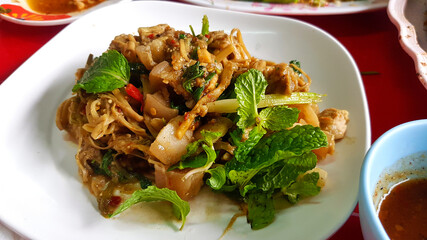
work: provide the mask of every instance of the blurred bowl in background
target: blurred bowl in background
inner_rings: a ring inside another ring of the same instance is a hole
[[[427,47],[427,39],[426,12],[426,2],[423,0],[390,0],[387,9],[390,20],[395,24],[399,32],[399,41],[402,47],[411,57],[414,60],[418,78],[427,90],[427,55],[426,51]]]
[[[375,239],[389,239],[389,238],[378,216],[377,208],[381,199],[388,191],[392,186],[406,179],[419,178],[427,178],[427,119],[405,123],[393,128],[382,135],[371,147],[367,153],[361,171],[359,191],[359,207],[360,219],[363,235],[366,240]]]

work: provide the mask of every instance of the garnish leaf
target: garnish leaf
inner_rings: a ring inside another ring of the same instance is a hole
[[[247,196],[246,200],[248,204],[248,212],[247,219],[250,224],[252,229],[255,230],[261,229],[267,226],[273,222],[275,215],[275,211],[273,199],[271,195],[263,192],[254,192]]]
[[[242,136],[242,131],[241,129],[237,129],[234,131],[229,133],[234,144],[237,148],[234,150],[233,155],[234,153],[234,158],[238,161],[244,161],[244,157],[252,150],[255,145],[259,142],[266,132],[263,128],[255,126],[249,133],[248,137],[245,141],[241,142]]]
[[[226,174],[224,166],[220,165],[222,166],[215,167],[208,170],[206,171],[212,176],[206,180],[207,185],[209,185],[212,189],[216,190],[220,190],[224,185],[226,182]]]
[[[304,173],[309,170],[313,169],[317,163],[317,157],[313,152],[309,151],[303,155],[289,158],[275,163],[269,167],[263,169],[256,175],[250,180],[256,185],[257,189],[261,189],[264,191],[270,191],[274,189],[281,189],[288,186],[295,181],[299,175]]]
[[[291,108],[284,106],[276,106],[274,107],[266,108],[262,110],[259,114],[259,124],[264,128],[274,131],[278,131],[286,129],[292,126],[298,120],[298,116],[300,111],[296,108]]]
[[[202,138],[189,144],[186,149],[188,151],[181,157],[181,161],[174,165],[169,168],[168,171],[176,169],[194,168],[203,167],[208,165],[216,160],[217,152],[214,150],[213,145],[214,140],[215,140],[221,136],[221,132],[214,132],[203,130],[201,132]],[[193,157],[197,152],[200,146],[205,152]]]
[[[174,213],[178,213],[177,218],[182,220],[182,224],[180,229],[181,231],[186,221],[186,217],[190,211],[189,203],[183,200],[179,197],[175,191],[165,188],[158,188],[154,186],[148,186],[147,188],[135,191],[129,199],[128,199],[119,206],[110,217],[113,217],[121,213],[129,208],[134,205],[141,202],[164,201],[168,201],[172,203],[174,208]]]
[[[178,163],[168,168],[168,171],[173,171],[171,170],[179,169],[181,170],[187,168],[196,168],[200,167],[205,166],[208,161],[208,158],[206,153],[200,153],[200,154],[192,158],[187,158],[184,160],[179,161]]]
[[[261,139],[257,145],[245,156],[244,156],[238,161],[234,158],[225,164],[230,180],[234,183],[238,184],[242,190],[249,181],[261,170],[281,160],[292,157],[301,155],[314,149],[327,146],[327,140],[326,136],[320,128],[309,125],[305,125],[301,126],[296,126],[289,130],[285,130],[277,132],[266,138]]]
[[[73,93],[80,89],[84,89],[88,93],[98,93],[111,91],[115,89],[123,87],[129,83],[130,75],[130,68],[127,60],[122,54],[115,50],[110,50],[103,53],[100,57],[96,59],[92,66],[85,72],[81,78],[73,88]]]
[[[301,197],[308,197],[317,195],[320,191],[321,187],[317,186],[317,183],[319,179],[319,174],[316,172],[311,172],[313,173],[305,174],[301,179],[297,179],[295,183],[294,183],[288,187],[282,189],[282,193],[287,196],[288,200],[292,203],[296,203],[300,198]]]
[[[235,84],[235,91],[237,100],[239,104],[239,108],[237,109],[237,113],[240,117],[239,121],[237,122],[237,126],[242,129],[244,129],[255,124],[255,120],[258,115],[257,106],[259,102],[264,95],[267,86],[267,82],[261,72],[255,69],[251,69],[237,77]]]

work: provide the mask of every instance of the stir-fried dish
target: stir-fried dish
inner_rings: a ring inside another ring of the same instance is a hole
[[[308,91],[312,80],[302,69],[298,60],[278,64],[251,56],[243,41],[240,29],[233,29],[229,35],[223,31],[209,31],[208,19],[204,15],[201,33],[196,35],[190,25],[191,33],[176,30],[165,24],[149,27],[139,27],[138,35],[124,34],[114,37],[107,51],[95,59],[90,55],[85,67],[77,70],[73,96],[62,103],[57,111],[56,122],[59,130],[65,130],[78,145],[78,151],[75,157],[82,180],[96,198],[101,214],[106,217],[116,216],[136,203],[150,201],[168,201],[172,203],[174,214],[184,223],[190,209],[187,201],[196,196],[203,185],[218,193],[225,194],[240,202],[241,209],[253,229],[260,229],[274,221],[275,211],[274,199],[283,198],[294,204],[300,199],[318,194],[326,181],[326,171],[316,167],[318,161],[334,153],[335,141],[344,137],[348,120],[348,111],[331,108],[320,111],[317,104],[325,96]]]

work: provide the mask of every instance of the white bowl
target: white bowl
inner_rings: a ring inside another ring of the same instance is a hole
[[[384,170],[391,170],[396,171],[395,167],[396,163],[400,163],[402,158],[418,153],[427,151],[427,119],[410,122],[397,126],[383,134],[371,147],[366,156],[361,170],[359,196],[359,207],[360,219],[363,235],[366,240],[375,239],[389,239],[389,238],[379,219],[373,197],[378,182]],[[427,164],[427,158],[420,162],[425,167]],[[421,164],[416,164],[415,166],[410,167],[418,170]]]

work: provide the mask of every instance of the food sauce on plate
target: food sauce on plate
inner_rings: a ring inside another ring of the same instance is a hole
[[[85,0],[81,1],[73,0],[27,0],[28,6],[33,10],[40,13],[49,14],[62,14],[74,12],[83,10],[89,8],[98,4],[105,0]]]
[[[412,179],[396,185],[392,188],[390,192],[382,201],[379,211],[379,218],[387,233],[390,239],[404,240],[419,239],[427,239],[427,179]]]

